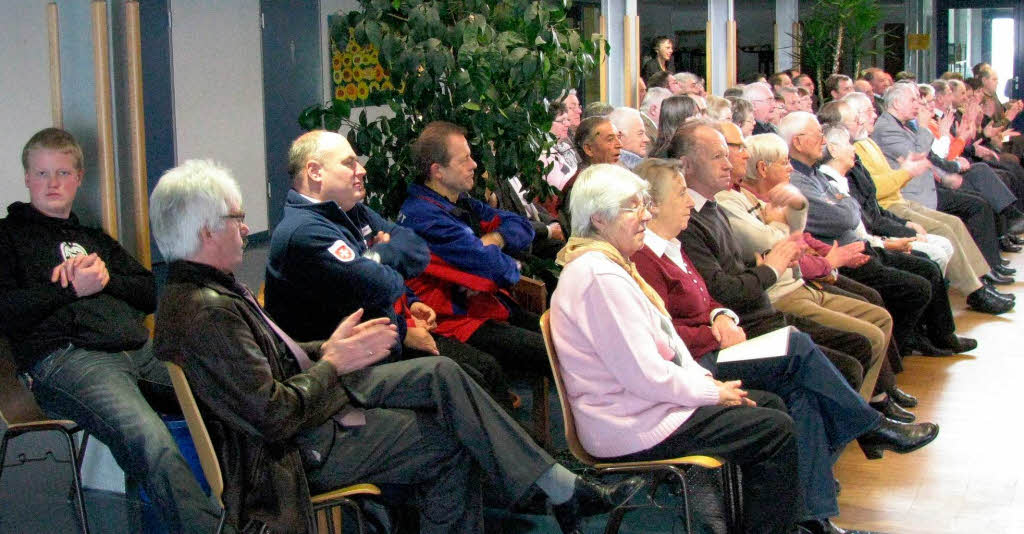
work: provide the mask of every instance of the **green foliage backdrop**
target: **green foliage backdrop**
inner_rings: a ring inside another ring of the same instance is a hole
[[[334,130],[346,124],[353,128],[351,138],[358,153],[366,156],[371,207],[388,216],[394,216],[404,198],[406,185],[414,180],[416,171],[408,148],[425,124],[435,120],[446,120],[466,127],[479,174],[486,171],[489,180],[517,177],[534,193],[549,194],[538,158],[556,142],[549,132],[553,116],[547,103],[560,97],[594,69],[597,46],[607,46],[581,37],[566,16],[569,2],[506,0],[360,0],[361,10],[348,13],[331,25],[332,41],[348,43],[350,27],[359,46],[374,46],[380,66],[388,73],[391,85],[402,90],[387,97],[369,94],[369,103],[388,106],[395,116],[368,120],[364,110],[350,122],[351,103],[341,100],[307,108],[298,119],[305,129],[324,128]]]

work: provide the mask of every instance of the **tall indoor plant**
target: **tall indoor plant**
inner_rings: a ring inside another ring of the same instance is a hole
[[[553,117],[550,103],[575,86],[594,68],[598,43],[581,37],[567,17],[568,2],[505,0],[360,0],[361,10],[350,12],[331,28],[332,40],[347,42],[350,34],[360,46],[370,46],[377,51],[379,64],[387,72],[392,86],[401,90],[371,103],[387,105],[394,114],[369,121],[364,111],[350,121],[350,104],[343,100],[309,107],[299,118],[303,128],[351,126],[356,150],[368,158],[367,166],[371,205],[389,217],[395,215],[416,172],[408,147],[428,121],[446,120],[466,127],[474,158],[489,181],[517,176],[534,194],[548,193],[539,159],[556,141],[549,131]]]

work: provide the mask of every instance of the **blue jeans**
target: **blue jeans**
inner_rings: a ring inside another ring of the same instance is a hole
[[[742,380],[744,388],[770,391],[783,399],[796,426],[796,436],[798,444],[798,469],[805,508],[802,519],[821,519],[839,515],[832,465],[838,454],[849,441],[878,426],[881,421],[881,414],[870,407],[857,392],[850,388],[842,376],[808,336],[801,332],[793,332],[789,338],[789,351],[785,357],[771,358],[717,364],[717,350],[706,354],[698,362],[720,380]]]
[[[110,353],[79,348],[72,345],[52,353],[32,367],[29,373],[33,379],[32,389],[39,406],[51,417],[72,420],[109,447],[120,467],[134,480],[139,482],[156,505],[169,532],[209,533],[215,531],[221,511],[203,492],[165,425],[143,395],[143,390],[158,396],[174,395],[165,366],[153,357],[151,343],[138,350]]]

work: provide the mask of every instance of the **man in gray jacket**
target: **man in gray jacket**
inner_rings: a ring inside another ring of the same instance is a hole
[[[902,194],[906,199],[918,202],[926,207],[955,215],[964,222],[989,265],[995,270],[1001,263],[995,214],[990,206],[982,199],[974,195],[937,185],[933,171],[928,170],[910,180],[903,188]],[[919,128],[911,121],[917,117],[920,103],[917,87],[911,84],[895,84],[885,93],[885,110],[877,119],[872,137],[882,150],[891,165],[899,165],[901,160],[915,154],[929,152],[934,137],[926,127]],[[995,282],[1013,282],[1009,277],[994,276],[990,273],[985,275]]]

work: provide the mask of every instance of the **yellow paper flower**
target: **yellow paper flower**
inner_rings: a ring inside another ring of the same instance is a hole
[[[340,68],[342,65],[342,58],[340,54],[332,57],[332,68],[336,70]]]
[[[343,82],[347,83],[352,82],[354,78],[354,74],[352,69],[345,69],[341,71],[341,77]]]
[[[364,82],[360,82],[357,87],[358,89],[358,97],[360,100],[364,100],[368,98],[369,94],[369,89],[368,85]]]
[[[344,86],[346,96],[353,101],[358,94],[358,87],[354,84],[348,84]]]
[[[377,82],[378,81],[374,81],[369,84],[369,90],[372,92],[379,92],[381,89],[381,83]]]
[[[342,86],[339,85],[335,87],[334,96],[334,98],[340,100],[344,100],[345,98],[345,94],[344,90]]]
[[[336,69],[332,71],[332,78],[334,83],[339,85],[342,81],[343,75],[341,70]]]

